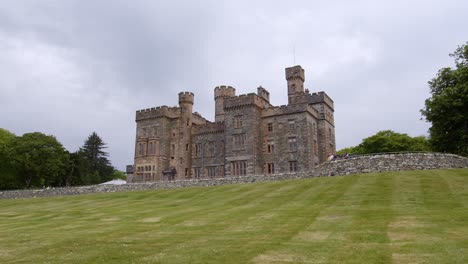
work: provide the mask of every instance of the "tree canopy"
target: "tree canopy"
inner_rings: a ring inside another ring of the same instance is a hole
[[[2,128],[0,128],[0,189],[13,189],[20,188],[23,184],[19,177],[17,172],[13,164],[11,157],[11,149],[13,140],[17,136],[9,131]]]
[[[468,156],[468,63],[468,43],[458,47],[454,53],[449,55],[455,59],[455,68],[448,67],[440,69],[435,78],[429,81],[431,97],[425,101],[425,106],[421,111],[422,114],[432,125],[429,130],[430,136],[430,143],[434,151],[455,153],[464,156]]]
[[[339,154],[351,153],[358,154],[382,153],[387,152],[414,151],[430,151],[430,147],[428,142],[425,137],[421,136],[415,137],[411,137],[406,134],[397,133],[391,130],[384,130],[386,131],[381,131],[372,136],[363,139],[361,143],[357,146],[343,149],[337,152]]]
[[[35,188],[47,186],[70,186],[95,184],[110,180],[115,177],[124,178],[124,174],[114,169],[108,159],[108,153],[104,151],[106,147],[102,139],[94,132],[88,137],[81,149],[73,153],[69,153],[55,137],[38,132],[31,133],[27,133],[21,136],[16,136],[12,133],[4,129],[0,128],[0,190],[7,189]]]
[[[74,180],[80,184],[94,184],[99,183],[113,179],[113,175],[114,169],[110,164],[108,158],[108,153],[104,151],[106,145],[102,139],[98,136],[96,132],[93,132],[87,139],[84,144],[76,154],[77,155],[73,156],[75,165],[77,170],[76,172],[78,177],[79,178]]]
[[[15,137],[12,142],[12,147],[10,150],[14,166],[23,180],[26,187],[56,186],[60,184],[65,174],[69,158],[68,153],[63,147],[55,138],[38,132],[33,133],[27,133],[20,137]]]

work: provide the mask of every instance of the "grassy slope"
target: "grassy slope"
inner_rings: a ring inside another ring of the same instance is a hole
[[[468,169],[453,170],[419,171],[373,174],[242,185],[135,192],[18,200],[0,200],[0,263],[249,263],[342,263],[467,263],[468,255]]]

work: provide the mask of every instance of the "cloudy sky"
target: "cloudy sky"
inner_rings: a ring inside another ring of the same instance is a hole
[[[336,140],[338,149],[359,144],[362,139],[382,130],[389,129],[414,136],[427,135],[428,123],[421,121],[419,112],[429,94],[427,83],[441,67],[453,66],[453,60],[447,55],[468,40],[468,1],[456,0],[329,1],[184,1],[50,0],[4,0],[0,8],[0,126],[18,135],[36,131],[55,136],[70,151],[76,151],[94,130],[107,142],[111,161],[119,170],[134,162],[135,110],[162,105],[177,106],[177,93],[182,90],[195,92],[195,110],[210,120],[214,120],[213,88],[218,85],[233,85],[239,94],[254,92],[260,84],[269,90],[273,105],[287,104],[287,91],[283,68],[299,64],[306,70],[306,86],[311,92],[324,91],[335,101]]]

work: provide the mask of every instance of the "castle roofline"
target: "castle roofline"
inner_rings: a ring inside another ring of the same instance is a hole
[[[136,111],[136,121],[160,117],[177,118],[180,116],[180,107],[179,107],[158,106],[160,107],[156,107],[144,109]]]
[[[299,113],[306,112],[318,119],[319,119],[319,113],[313,106],[306,104],[296,104],[292,105],[285,105],[273,107],[263,110],[261,114],[262,118],[275,116],[284,115],[294,114]]]

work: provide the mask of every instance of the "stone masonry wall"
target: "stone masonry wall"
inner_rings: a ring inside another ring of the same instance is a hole
[[[0,192],[0,199],[7,199],[28,198],[58,196],[108,192],[135,191],[170,188],[179,188],[201,186],[214,186],[218,185],[247,183],[309,178],[325,176],[343,175],[363,173],[392,171],[413,170],[439,169],[456,168],[468,168],[468,158],[466,158],[451,154],[435,153],[409,153],[405,154],[392,154],[370,155],[355,157],[345,160],[341,160],[325,163],[317,166],[315,171],[292,174],[256,175],[251,175],[240,177],[231,177],[208,179],[153,182],[149,183],[137,183],[122,185],[97,185],[80,187],[60,188],[51,188],[32,190],[22,190],[4,191]]]

